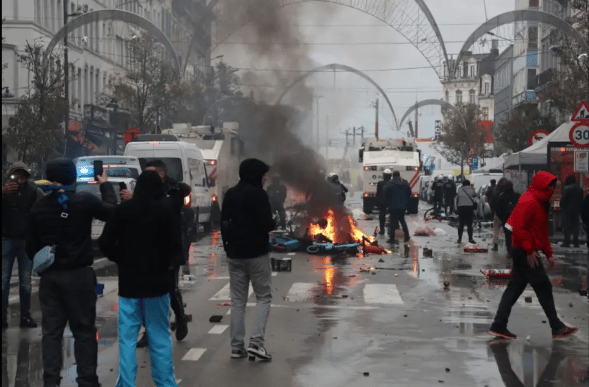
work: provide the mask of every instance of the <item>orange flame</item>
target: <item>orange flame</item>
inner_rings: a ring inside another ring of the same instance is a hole
[[[357,243],[361,243],[364,237],[368,242],[373,242],[376,240],[357,227],[357,223],[351,215],[343,215],[346,217],[342,219],[336,219],[335,213],[332,209],[328,209],[327,213],[324,218],[327,224],[323,227],[319,224],[313,223],[309,226],[309,234],[311,238],[315,237],[316,235],[321,234],[329,239],[334,243],[343,243],[350,242],[350,239]]]

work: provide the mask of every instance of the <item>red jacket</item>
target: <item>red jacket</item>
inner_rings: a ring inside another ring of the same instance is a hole
[[[542,250],[548,257],[552,257],[552,250],[549,239],[549,222],[548,218],[549,200],[554,191],[554,187],[549,187],[551,183],[557,180],[555,176],[547,172],[542,171],[534,176],[532,183],[528,189],[520,198],[510,217],[508,218],[506,226],[510,226],[512,231],[512,244],[513,248],[525,251],[528,255],[537,250]]]

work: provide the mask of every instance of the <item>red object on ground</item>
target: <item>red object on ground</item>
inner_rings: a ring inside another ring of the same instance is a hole
[[[487,270],[480,270],[481,273],[491,279],[506,279],[511,278],[511,270],[509,269],[491,269]]]
[[[382,246],[378,245],[377,246],[371,245],[366,245],[365,247],[364,245],[364,250],[365,254],[386,254],[386,250]]]
[[[478,246],[468,247],[467,245],[464,249],[464,252],[482,252],[480,253],[486,252],[484,253],[488,252],[488,249],[486,248],[482,248]]]

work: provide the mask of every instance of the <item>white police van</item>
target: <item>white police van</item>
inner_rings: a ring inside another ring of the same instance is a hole
[[[188,184],[191,188],[191,195],[185,199],[185,204],[193,209],[198,223],[202,224],[207,231],[211,229],[211,213],[212,201],[217,199],[210,190],[205,163],[201,151],[196,145],[178,140],[176,136],[168,134],[156,134],[154,135],[140,135],[133,141],[127,144],[125,150],[125,155],[137,157],[143,169],[149,161],[158,159],[164,162],[167,168],[167,175],[174,180]]]

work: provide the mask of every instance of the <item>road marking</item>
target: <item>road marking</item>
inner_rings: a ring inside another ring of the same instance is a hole
[[[278,273],[276,272],[272,272],[272,276],[274,277],[275,275],[276,277]]]
[[[231,309],[229,309],[226,314],[226,315],[230,315],[231,313]]]
[[[228,276],[222,276],[218,277],[207,277],[207,279],[213,279],[217,280],[221,279],[224,280],[228,280],[231,278]]]
[[[176,380],[176,384],[180,384],[182,381],[182,379],[176,379],[175,382]]]
[[[286,255],[294,255],[297,253],[293,252],[291,252]]]
[[[225,286],[212,297],[208,300],[214,301],[223,300],[230,300],[230,285],[228,282]],[[253,290],[251,284],[251,282],[249,286],[248,298],[253,294]]]
[[[209,330],[208,334],[222,334],[228,327],[228,325],[215,325]]]
[[[309,299],[313,296],[312,289],[318,285],[315,283],[294,283],[291,287],[285,298],[287,301],[294,302],[302,302]]]
[[[205,353],[206,349],[202,348],[191,348],[184,356],[181,360],[194,361],[198,361],[203,354]]]
[[[364,294],[364,299],[366,303],[389,304],[404,304],[402,299],[396,286],[392,284],[366,284],[363,290]]]

